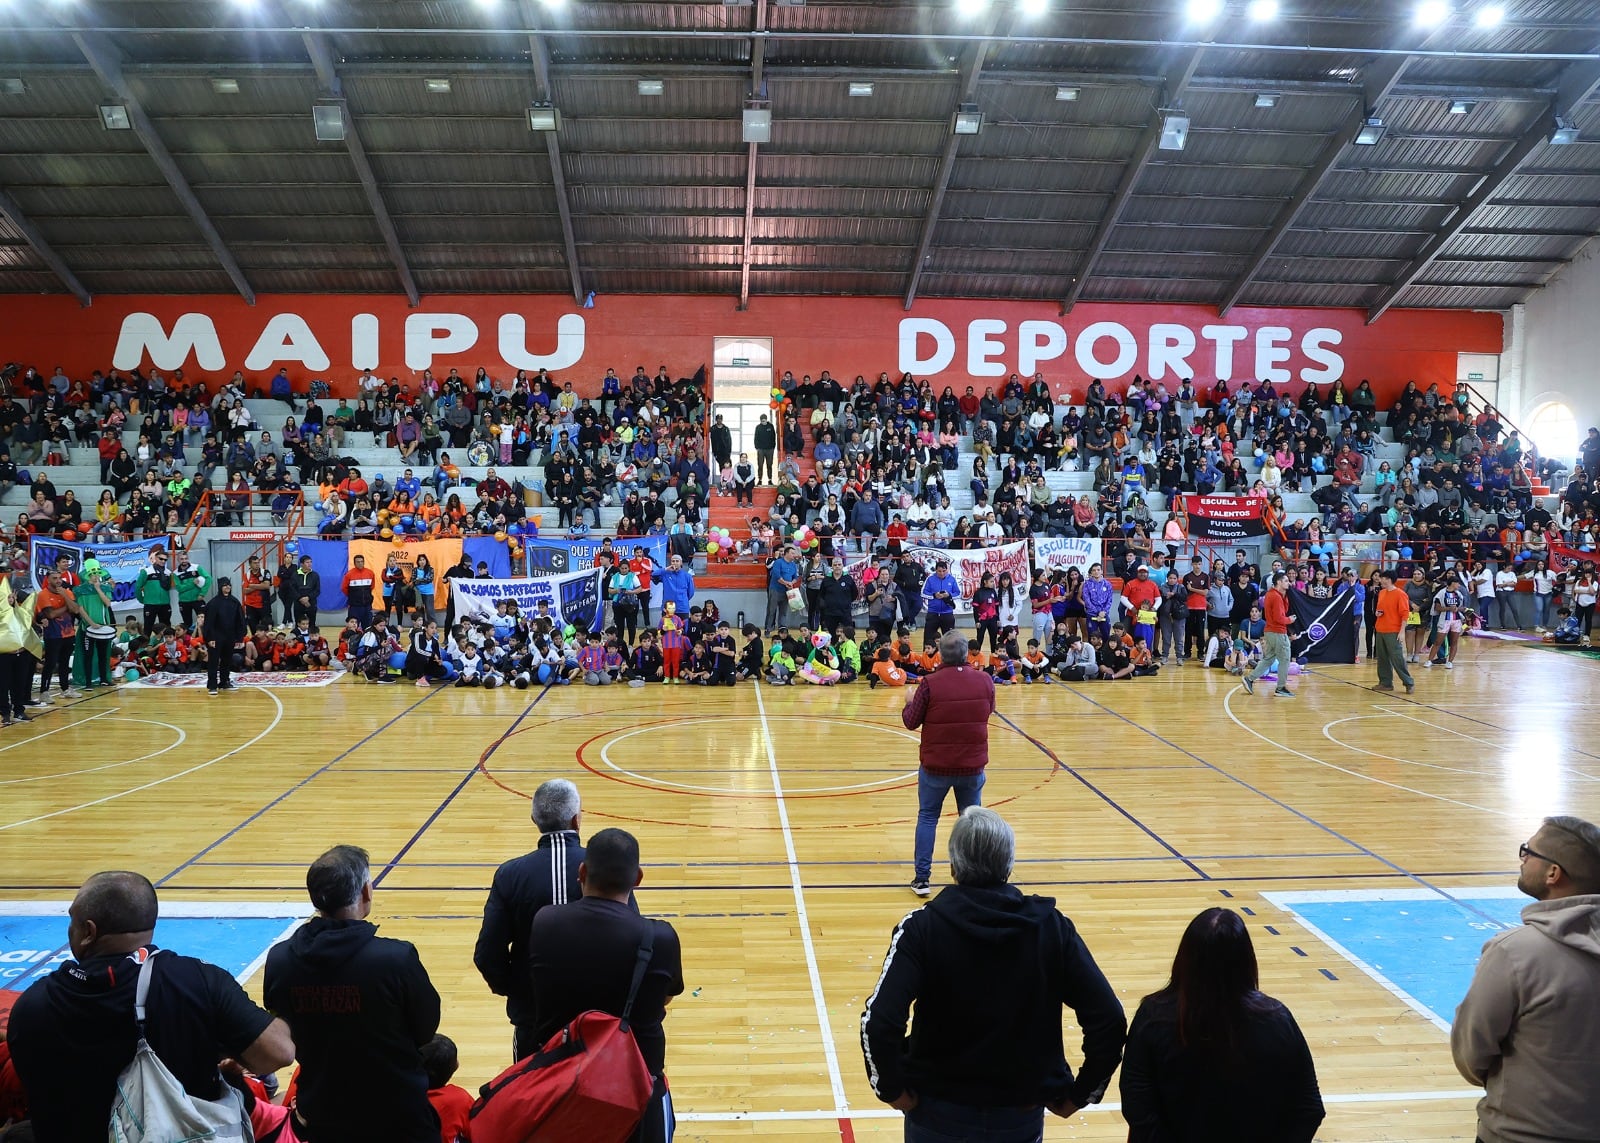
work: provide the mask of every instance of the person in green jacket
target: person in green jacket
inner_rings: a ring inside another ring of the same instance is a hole
[[[149,638],[155,639],[163,628],[171,625],[171,593],[173,578],[166,549],[160,548],[151,552],[151,564],[139,572],[135,582],[135,596],[143,608],[143,618],[144,630]]]
[[[183,551],[178,554],[178,565],[173,577],[177,590],[182,624],[187,628],[193,629],[196,614],[203,609],[211,579],[207,572],[197,564],[192,563],[188,551]]]
[[[97,559],[91,557],[84,560],[81,570],[81,582],[73,589],[85,620],[77,626],[74,671],[81,676],[75,680],[76,685],[91,687],[112,685],[110,670],[110,647],[115,634],[112,601],[114,589],[110,574]],[[99,639],[91,635],[91,630],[110,633]]]

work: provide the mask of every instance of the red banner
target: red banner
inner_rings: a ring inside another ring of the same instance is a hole
[[[59,364],[73,377],[87,378],[93,370],[151,368],[214,380],[242,371],[251,385],[263,387],[281,365],[301,392],[309,378],[325,378],[336,394],[349,395],[362,368],[413,386],[425,368],[441,378],[453,367],[470,380],[480,365],[499,381],[544,367],[585,396],[596,395],[607,367],[626,380],[637,367],[686,377],[710,362],[716,337],[772,338],[775,370],[817,376],[826,368],[843,382],[908,372],[937,386],[1000,387],[1010,374],[1042,373],[1059,398],[1081,399],[1091,377],[1120,392],[1136,373],[1175,390],[1185,377],[1207,391],[1217,380],[1270,380],[1295,392],[1308,383],[1370,380],[1384,404],[1406,383],[1453,385],[1459,352],[1500,353],[1502,315],[1472,311],[1393,310],[1369,326],[1363,310],[1235,308],[1224,318],[1199,305],[1080,304],[1064,317],[1053,301],[922,300],[907,314],[897,298],[758,297],[741,313],[730,298],[707,296],[600,296],[588,310],[561,296],[431,296],[413,310],[402,296],[274,295],[249,306],[235,296],[103,296],[85,310],[68,296],[8,296],[0,316],[7,358],[34,365],[48,377]]]
[[[1593,551],[1585,552],[1566,545],[1552,543],[1549,547],[1549,570],[1554,573],[1562,573],[1576,568],[1585,562],[1594,563],[1600,556]]]
[[[1265,535],[1267,531],[1263,517],[1264,498],[1255,497],[1214,496],[1189,495],[1183,500],[1189,516],[1191,538],[1230,542]]]

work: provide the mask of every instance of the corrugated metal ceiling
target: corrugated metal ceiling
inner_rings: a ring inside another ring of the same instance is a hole
[[[1280,24],[1219,26],[1184,94],[1162,90],[1187,35],[1178,0],[1059,0],[1054,13],[1031,20],[1000,7],[973,97],[986,118],[981,134],[951,139],[951,119],[983,18],[963,18],[948,0],[812,0],[799,7],[767,5],[764,97],[773,114],[772,140],[757,151],[750,230],[744,225],[749,155],[739,117],[750,88],[752,5],[588,2],[536,8],[551,68],[563,202],[543,135],[528,130],[527,109],[539,88],[520,8],[447,0],[325,0],[300,19],[322,28],[375,183],[423,290],[737,291],[747,236],[755,292],[905,293],[929,210],[939,204],[920,295],[1063,298],[1124,182],[1128,192],[1089,274],[1084,299],[1220,302],[1279,223],[1290,225],[1240,300],[1295,305],[1372,305],[1439,227],[1459,230],[1401,296],[1400,305],[1496,306],[1534,289],[1600,229],[1600,100],[1567,110],[1587,138],[1576,147],[1539,147],[1469,220],[1455,210],[1525,133],[1543,133],[1565,60],[1471,58],[1470,53],[1559,53],[1600,48],[1600,0],[1515,0],[1504,27],[1481,32],[1464,16],[1427,43],[1458,54],[1413,57],[1379,108],[1388,134],[1377,146],[1329,150],[1385,50],[1413,40],[1406,9],[1387,0],[1287,0]],[[94,11],[155,131],[256,290],[392,290],[397,282],[352,154],[312,135],[310,105],[324,97],[300,29],[274,23],[274,7],[219,6],[211,0],[100,0]],[[233,289],[138,133],[103,129],[96,106],[121,100],[45,13],[17,4],[0,10],[0,76],[21,79],[21,92],[0,95],[0,185],[93,292]],[[0,292],[61,288],[15,229],[0,222]],[[1191,118],[1186,149],[1145,153],[1151,126],[1169,103]],[[561,212],[570,210],[580,265],[567,266]],[[1291,215],[1288,204],[1333,160],[1309,201]],[[640,79],[661,79],[663,95],[641,95]],[[851,82],[871,82],[871,97],[850,96]]]

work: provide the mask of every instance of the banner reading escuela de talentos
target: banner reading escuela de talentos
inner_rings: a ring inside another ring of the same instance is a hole
[[[989,548],[951,549],[916,546],[907,548],[905,555],[921,564],[927,574],[932,575],[939,560],[949,561],[951,574],[962,588],[955,609],[957,613],[968,614],[971,610],[971,600],[985,572],[993,572],[997,579],[1002,572],[1009,572],[1015,584],[1025,588],[1030,578],[1029,545],[1027,541],[1018,541]]]
[[[63,541],[47,537],[34,536],[30,538],[30,564],[32,583],[35,591],[44,585],[46,573],[63,554],[69,557],[69,570],[80,574],[85,559],[96,558],[111,578],[113,609],[119,611],[137,610],[140,606],[133,589],[139,572],[150,564],[151,553],[157,550],[172,550],[171,536],[163,535],[127,543],[95,544]]]
[[[1192,538],[1228,541],[1238,541],[1265,535],[1267,530],[1263,516],[1264,499],[1257,497],[1210,496],[1187,495],[1183,500],[1190,519],[1190,534]]]
[[[547,603],[552,619],[582,631],[599,631],[603,623],[600,590],[601,571],[583,570],[556,576],[545,576],[528,579],[460,579],[455,581],[456,611],[458,619],[475,622],[494,619],[497,604],[502,598],[515,601],[521,614],[531,617],[537,615],[539,603]]]

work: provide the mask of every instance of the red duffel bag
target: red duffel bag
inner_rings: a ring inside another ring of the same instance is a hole
[[[473,1143],[624,1143],[638,1126],[649,1103],[654,1083],[629,1025],[631,1010],[653,952],[654,924],[649,923],[639,948],[635,970],[621,1017],[593,1009],[580,1014],[553,1036],[537,1053],[511,1066],[483,1088],[470,1113]]]

